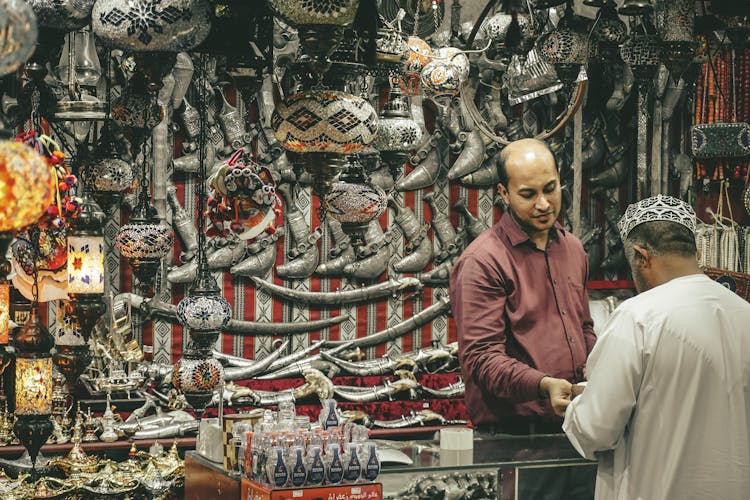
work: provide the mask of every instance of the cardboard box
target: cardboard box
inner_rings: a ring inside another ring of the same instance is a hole
[[[222,431],[223,437],[222,442],[223,450],[224,466],[225,470],[230,471],[237,470],[237,460],[231,432],[232,425],[236,423],[250,423],[254,425],[262,418],[262,412],[257,412],[230,414],[223,415],[223,427]]]
[[[299,488],[277,489],[262,485],[243,477],[241,485],[242,500],[382,500],[382,485],[378,483],[370,483],[339,485],[303,487]]]

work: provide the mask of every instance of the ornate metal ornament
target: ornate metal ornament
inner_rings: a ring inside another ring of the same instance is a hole
[[[273,9],[283,18],[294,26],[309,25],[322,25],[326,24],[340,26],[346,26],[352,23],[359,5],[359,0],[271,0],[271,4]]]
[[[145,52],[178,52],[190,50],[200,44],[207,36],[210,30],[210,4],[204,0],[129,0],[125,2],[118,0],[97,0],[92,9],[92,26],[95,33],[108,44],[122,49]]]

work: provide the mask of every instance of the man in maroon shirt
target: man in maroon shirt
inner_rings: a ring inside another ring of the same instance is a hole
[[[534,139],[523,139],[510,144],[501,153],[499,164],[500,182],[498,190],[507,207],[499,222],[472,242],[454,265],[450,278],[452,312],[458,326],[459,358],[465,382],[465,399],[468,413],[478,433],[527,434],[561,432],[561,419],[554,414],[548,398],[570,393],[571,383],[583,381],[586,359],[595,342],[585,286],[588,270],[587,257],[580,241],[556,222],[561,209],[561,192],[560,181],[554,158],[545,143]]]

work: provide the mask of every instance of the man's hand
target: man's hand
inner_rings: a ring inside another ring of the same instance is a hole
[[[565,416],[565,410],[570,403],[572,394],[572,384],[566,380],[549,377],[543,377],[539,385],[539,390],[542,395],[549,398],[553,409],[556,415],[561,416]]]

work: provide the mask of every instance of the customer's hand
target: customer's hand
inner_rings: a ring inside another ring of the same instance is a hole
[[[549,377],[545,377],[540,381],[539,390],[541,394],[549,398],[554,412],[559,416],[564,416],[565,410],[570,403],[572,394],[572,384],[566,380]]]

